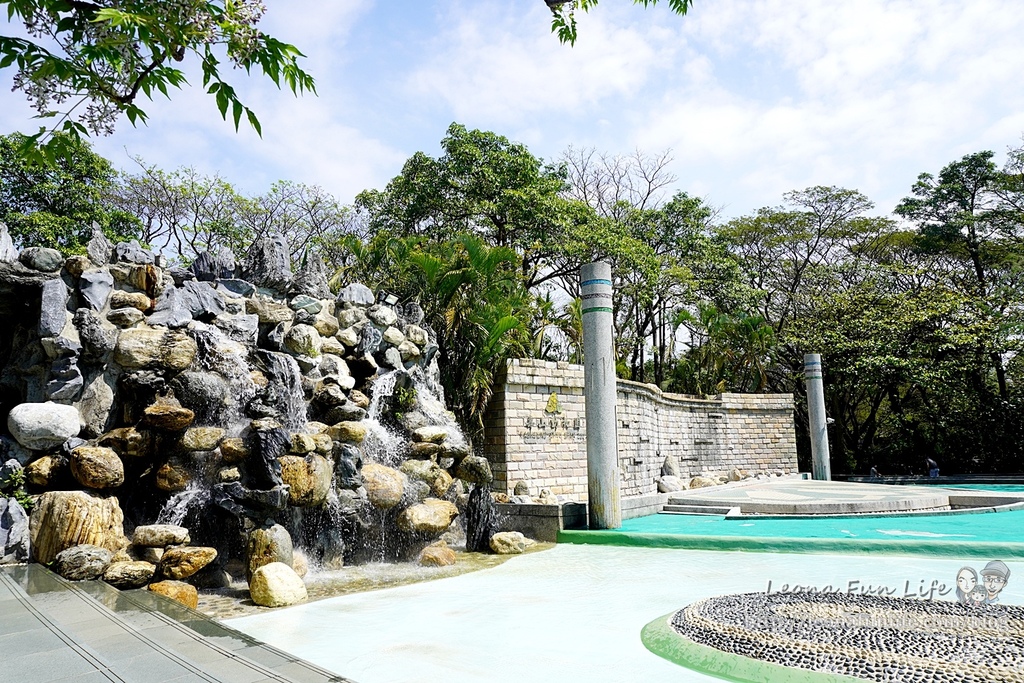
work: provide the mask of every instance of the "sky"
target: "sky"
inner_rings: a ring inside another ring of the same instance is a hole
[[[675,189],[704,198],[729,218],[781,203],[783,193],[819,184],[859,189],[875,202],[877,214],[888,214],[922,172],[933,172],[966,154],[990,148],[1001,163],[1008,147],[1024,145],[1024,16],[1018,0],[698,0],[688,16],[672,15],[665,1],[646,11],[624,0],[606,0],[580,19],[576,46],[561,45],[550,31],[550,14],[541,0],[331,0],[324,2],[268,0],[263,30],[305,52],[304,68],[316,77],[318,96],[294,97],[260,76],[235,72],[231,81],[262,122],[264,137],[222,121],[212,98],[194,86],[142,105],[151,118],[136,130],[124,119],[112,136],[95,139],[96,149],[121,169],[135,168],[132,156],[167,169],[187,166],[225,178],[247,193],[261,193],[279,179],[320,185],[346,203],[363,189],[382,188],[416,150],[438,156],[441,140],[451,122],[498,133],[526,145],[536,156],[555,161],[569,146],[613,154],[671,152]],[[14,70],[0,71],[0,133],[36,131],[39,125],[22,94],[9,91]],[[0,35],[16,31],[0,19]]]

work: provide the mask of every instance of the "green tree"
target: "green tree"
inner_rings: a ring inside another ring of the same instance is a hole
[[[94,152],[87,142],[58,134],[58,138],[65,142],[68,153],[53,165],[34,163],[18,153],[25,141],[25,136],[16,133],[0,137],[0,222],[6,223],[14,240],[21,246],[47,246],[69,253],[81,252],[91,235],[94,221],[113,239],[138,235],[139,222],[132,213],[110,207],[103,198],[116,180],[116,173],[108,161]]]
[[[242,103],[222,72],[224,61],[247,72],[257,69],[279,86],[285,85],[295,94],[314,90],[314,79],[299,66],[300,50],[259,31],[258,24],[265,9],[260,0],[179,0],[172,2],[152,0],[85,1],[57,0],[1,0],[9,19],[23,22],[28,38],[0,36],[0,68],[15,67],[14,89],[22,91],[42,118],[57,117],[55,123],[26,139],[26,143],[47,142],[40,148],[42,156],[51,160],[68,152],[67,141],[88,135],[112,134],[116,122],[123,114],[134,124],[146,121],[147,114],[139,105],[140,95],[150,99],[186,84],[185,72],[176,65],[195,58],[201,67],[204,89],[213,96],[223,118],[231,116],[237,130],[243,115],[258,133],[262,131],[255,113]],[[68,134],[66,138],[49,135],[58,130]]]
[[[544,0],[553,12],[552,31],[556,33],[562,43],[574,44],[577,38],[577,29],[575,15],[576,10],[588,11],[598,4],[598,0]],[[692,6],[695,0],[667,0],[671,10],[680,15],[685,15]],[[652,5],[656,5],[658,0],[633,0],[634,4],[641,4],[645,7]]]

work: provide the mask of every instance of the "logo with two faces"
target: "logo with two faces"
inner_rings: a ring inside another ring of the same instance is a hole
[[[1004,562],[996,560],[988,562],[980,572],[969,566],[962,567],[957,573],[956,580],[956,594],[959,602],[966,605],[974,606],[995,604],[999,602],[999,595],[1008,582],[1010,575],[1010,570]]]

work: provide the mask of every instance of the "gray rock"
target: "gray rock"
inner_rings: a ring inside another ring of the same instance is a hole
[[[136,308],[129,307],[127,308],[120,308],[112,310],[107,314],[107,320],[117,326],[123,328],[133,327],[144,319],[144,314]]]
[[[324,299],[329,297],[330,293],[325,266],[318,254],[307,249],[303,256],[301,264],[292,282],[292,293],[308,295],[317,299]]]
[[[229,249],[220,249],[215,255],[206,250],[198,256],[192,264],[190,268],[198,281],[211,281],[223,278],[233,278],[236,266],[236,259],[234,253]]]
[[[363,486],[363,479],[360,473],[363,463],[361,451],[354,445],[336,442],[334,446],[335,471],[336,483],[339,488],[353,491]]]
[[[279,323],[267,333],[267,346],[272,350],[278,351],[282,350],[285,336],[291,326],[287,321]]]
[[[154,311],[148,318],[147,323],[151,325],[161,325],[173,329],[183,328],[193,320],[191,308],[189,304],[187,295],[183,289],[175,287],[166,290],[157,301],[154,307]]]
[[[150,252],[144,249],[135,239],[130,242],[124,242],[116,244],[113,249],[114,260],[118,262],[126,262],[140,265],[153,264],[155,261],[154,255]]]
[[[114,282],[113,277],[107,269],[97,269],[85,272],[80,276],[79,287],[81,295],[92,309],[98,311],[102,309],[106,304],[113,289]]]
[[[81,353],[82,349],[81,345],[79,341],[62,335],[57,337],[47,337],[40,340],[42,346],[46,354],[51,360],[59,358],[76,357]]]
[[[515,484],[513,492],[515,496],[530,496],[529,485],[524,481],[519,481]]]
[[[0,460],[7,461],[12,459],[18,462],[22,466],[28,465],[35,457],[35,453],[21,445],[15,440],[8,436],[4,435],[0,437]]]
[[[110,550],[95,545],[81,544],[66,549],[58,553],[54,561],[54,571],[64,578],[72,581],[85,580],[92,580],[100,578],[111,562],[113,554]]]
[[[662,465],[661,474],[664,476],[672,476],[677,478],[681,476],[678,459],[675,455],[667,455]]]
[[[59,401],[77,401],[84,387],[84,379],[75,358],[66,357],[57,360],[51,366],[50,375],[51,379],[47,382],[46,393],[48,400]]]
[[[348,285],[340,290],[336,300],[338,304],[346,308],[356,306],[369,306],[373,304],[375,300],[373,292],[366,286],[357,282]]]
[[[64,262],[64,257],[58,250],[42,247],[28,247],[21,252],[19,256],[19,261],[27,267],[40,272],[54,272],[60,270]]]
[[[12,478],[24,469],[23,465],[15,458],[9,458],[0,465],[0,489],[9,488],[12,484]]]
[[[7,227],[4,223],[0,222],[0,262],[13,262],[18,260],[19,254],[15,248]]]
[[[8,415],[8,428],[12,436],[24,447],[33,450],[45,450],[58,447],[67,439],[77,436],[80,431],[80,418],[78,410],[72,406],[63,405],[51,402],[44,403],[25,403],[15,406]]]
[[[481,456],[475,456],[471,455],[465,457],[459,465],[457,471],[457,477],[467,482],[479,485],[485,485],[489,483],[493,480],[493,475],[487,459]]]
[[[43,284],[41,293],[40,314],[38,331],[41,337],[52,337],[60,335],[67,321],[67,306],[70,296],[70,292],[62,280],[58,279],[52,279]]]
[[[363,409],[351,402],[346,402],[333,407],[327,411],[326,420],[331,423],[344,422],[342,421],[358,422],[366,418],[367,412]]]
[[[103,266],[112,263],[113,245],[107,238],[97,223],[92,223],[92,235],[87,247],[87,253],[90,260],[95,266]]]
[[[114,418],[114,413],[116,377],[113,372],[109,371],[100,372],[88,379],[82,393],[78,406],[83,424],[83,432],[90,437],[97,437],[105,433],[113,426]]]
[[[183,407],[191,409],[195,413],[197,424],[216,424],[221,418],[225,407],[232,397],[227,383],[219,374],[208,372],[182,372],[170,384],[177,398]]]
[[[252,284],[244,280],[238,279],[220,279],[217,284],[218,288],[225,290],[232,295],[239,297],[250,297],[256,294],[256,287]]]
[[[401,308],[401,316],[408,325],[418,325],[424,318],[424,311],[418,303],[414,302],[408,302]]]
[[[80,308],[74,313],[73,322],[78,332],[82,347],[81,357],[84,362],[103,363],[107,361],[109,356],[113,351],[117,340],[117,335],[115,330],[105,325],[99,315],[90,309]]]
[[[244,278],[259,287],[263,287],[281,292],[287,292],[292,282],[292,275],[290,253],[286,239],[280,235],[262,238],[254,243],[247,254],[243,271]]]
[[[250,314],[233,315],[221,314],[212,323],[223,331],[231,339],[238,342],[255,346],[257,342],[259,323],[258,315]]]
[[[26,512],[14,498],[0,498],[0,565],[27,562],[30,557],[30,537],[29,518]]]
[[[291,299],[288,304],[291,309],[297,311],[304,311],[314,316],[322,310],[323,306],[320,300],[311,296],[304,294],[299,294]]]
[[[371,355],[377,352],[381,345],[383,340],[382,331],[372,325],[365,325],[360,332],[360,341],[357,350],[357,355]]]
[[[167,274],[170,275],[175,287],[181,287],[184,282],[194,280],[196,275],[189,269],[178,266],[174,266],[167,270]]]
[[[225,303],[221,294],[208,282],[190,282],[183,283],[182,289],[188,294],[188,301],[193,317],[204,321],[213,319],[226,311]]]
[[[388,347],[384,353],[384,364],[395,369],[401,369],[404,367],[404,363],[401,352],[396,347]]]

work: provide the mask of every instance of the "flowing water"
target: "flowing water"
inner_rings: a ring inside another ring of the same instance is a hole
[[[302,387],[302,375],[296,359],[287,354],[270,351],[259,351],[260,357],[266,367],[266,374],[269,384],[268,389],[274,403],[274,407],[280,412],[283,426],[288,430],[294,432],[304,430],[307,422],[307,405]]]
[[[367,434],[362,446],[364,456],[367,460],[395,467],[399,466],[406,446],[406,440],[394,430],[382,424],[380,420],[383,410],[394,393],[400,374],[398,370],[393,370],[378,377],[371,385],[371,401],[367,411],[367,417],[362,421],[367,430]]]

